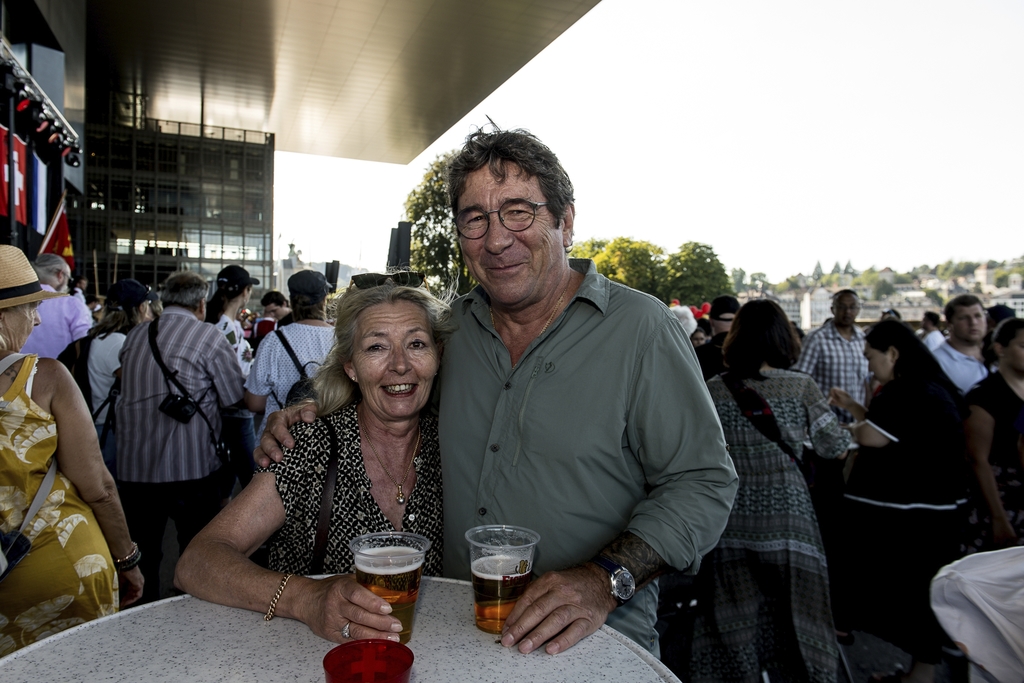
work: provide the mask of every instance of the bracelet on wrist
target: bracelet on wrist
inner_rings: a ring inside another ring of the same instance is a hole
[[[142,555],[137,543],[132,542],[132,550],[126,557],[119,559],[114,558],[113,562],[118,572],[122,572],[130,570],[134,568],[139,564]]]
[[[264,617],[264,621],[268,622],[273,619],[276,607],[277,604],[289,580],[294,574],[286,574],[282,579],[276,592],[272,599],[267,612]]]

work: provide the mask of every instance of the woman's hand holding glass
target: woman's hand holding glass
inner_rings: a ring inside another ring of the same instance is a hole
[[[300,612],[298,618],[309,626],[314,633],[332,642],[344,642],[344,628],[348,625],[348,637],[352,639],[387,639],[398,642],[402,626],[397,618],[390,616],[392,609],[389,603],[358,584],[353,575],[341,575],[319,580],[303,580],[296,582],[300,595],[297,608]]]

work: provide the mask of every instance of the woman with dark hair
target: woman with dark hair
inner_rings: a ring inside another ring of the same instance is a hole
[[[989,550],[1020,544],[1024,537],[1024,466],[1017,448],[1018,433],[1014,427],[1014,421],[1024,408],[1024,319],[1006,318],[993,332],[992,349],[998,363],[997,370],[973,388],[967,395],[970,414],[965,423],[968,454],[978,485],[977,499],[969,519],[971,530],[968,551]]]
[[[787,370],[798,358],[800,345],[784,312],[772,300],[752,300],[738,310],[722,349],[727,371],[708,382],[739,478],[739,490],[725,530],[715,550],[704,561],[699,579],[707,598],[699,601],[690,672],[692,681],[760,681],[765,670],[772,680],[803,681],[835,681],[838,653],[830,608],[827,564],[808,488],[797,462],[808,439],[822,458],[844,457],[849,441],[812,377]]]
[[[108,289],[104,310],[104,316],[89,332],[87,336],[72,343],[57,358],[68,368],[82,392],[96,428],[104,463],[116,479],[116,439],[113,433],[113,389],[121,367],[119,356],[128,332],[140,323],[152,320],[151,302],[159,297],[135,279],[122,279]]]
[[[234,350],[243,376],[248,377],[253,360],[253,354],[237,314],[249,300],[254,285],[260,285],[260,280],[251,277],[247,270],[237,265],[229,265],[218,273],[216,291],[208,303],[205,322],[214,324],[225,337]],[[228,447],[231,467],[221,468],[221,494],[224,505],[228,502],[236,477],[244,488],[251,480],[255,465],[252,458],[255,442],[252,413],[245,407],[233,407],[221,409],[222,425],[222,439]]]
[[[851,412],[857,421],[850,429],[861,448],[850,474],[844,499],[845,545],[846,556],[838,569],[844,578],[834,606],[838,628],[868,631],[909,652],[914,660],[909,674],[896,673],[875,678],[894,683],[902,680],[926,683],[934,680],[934,665],[938,662],[945,637],[929,605],[929,584],[938,569],[959,557],[960,505],[965,502],[965,440],[962,422],[967,413],[965,402],[932,355],[909,327],[897,320],[886,320],[876,324],[866,337],[865,356],[880,389],[868,409],[853,400],[848,393],[835,387],[830,391],[829,402]]]

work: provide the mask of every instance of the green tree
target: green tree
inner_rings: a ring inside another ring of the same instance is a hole
[[[812,280],[816,281],[820,280],[824,274],[820,261],[817,261],[814,269],[812,273]]]
[[[746,272],[742,269],[736,268],[731,270],[731,277],[734,290],[737,292],[743,291],[746,287]]]
[[[895,291],[894,285],[886,280],[877,279],[874,289],[874,298],[877,299],[893,294]]]
[[[607,247],[609,241],[600,239],[593,238],[582,242],[574,243],[571,253],[572,258],[593,259]]]
[[[668,256],[666,261],[667,269],[667,279],[663,299],[667,301],[676,297],[685,304],[698,304],[723,294],[733,294],[730,279],[723,266],[712,248],[708,245],[696,242],[687,242],[680,247],[679,251]]]
[[[843,272],[838,261],[836,261],[832,269],[830,274],[835,275],[843,274],[841,273]]]
[[[636,240],[626,237],[618,237],[610,241],[592,240],[584,243],[585,247],[580,252],[596,252],[586,257],[592,258],[599,273],[614,281],[663,299],[663,292],[666,275],[665,256],[662,248],[649,242]],[[577,255],[575,246],[572,255]]]
[[[858,274],[856,270],[852,267],[852,263],[849,259],[843,271],[843,274],[854,276]]]
[[[442,288],[457,278],[459,294],[468,293],[476,284],[465,265],[445,189],[443,171],[452,154],[440,155],[428,166],[420,184],[410,192],[405,203],[406,219],[413,224],[410,260],[412,269],[424,272],[436,288]]]
[[[768,280],[766,273],[757,272],[750,275],[750,288],[762,293],[771,288],[771,284]]]
[[[944,306],[945,303],[941,295],[937,290],[933,289],[925,289],[924,292],[926,297],[932,300],[938,306]]]

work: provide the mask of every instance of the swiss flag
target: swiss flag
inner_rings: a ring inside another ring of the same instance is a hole
[[[28,225],[27,210],[27,197],[25,184],[27,163],[25,142],[14,134],[15,186],[16,190],[15,205],[15,219],[24,225]],[[3,166],[3,173],[0,182],[0,215],[5,216],[9,215],[8,201],[9,195],[10,169],[8,163],[8,142],[11,137],[7,128],[0,124],[0,156]]]
[[[62,197],[53,219],[40,247],[39,254],[48,253],[54,253],[64,258],[73,272],[75,265],[75,261],[70,236],[65,206],[65,196]]]

